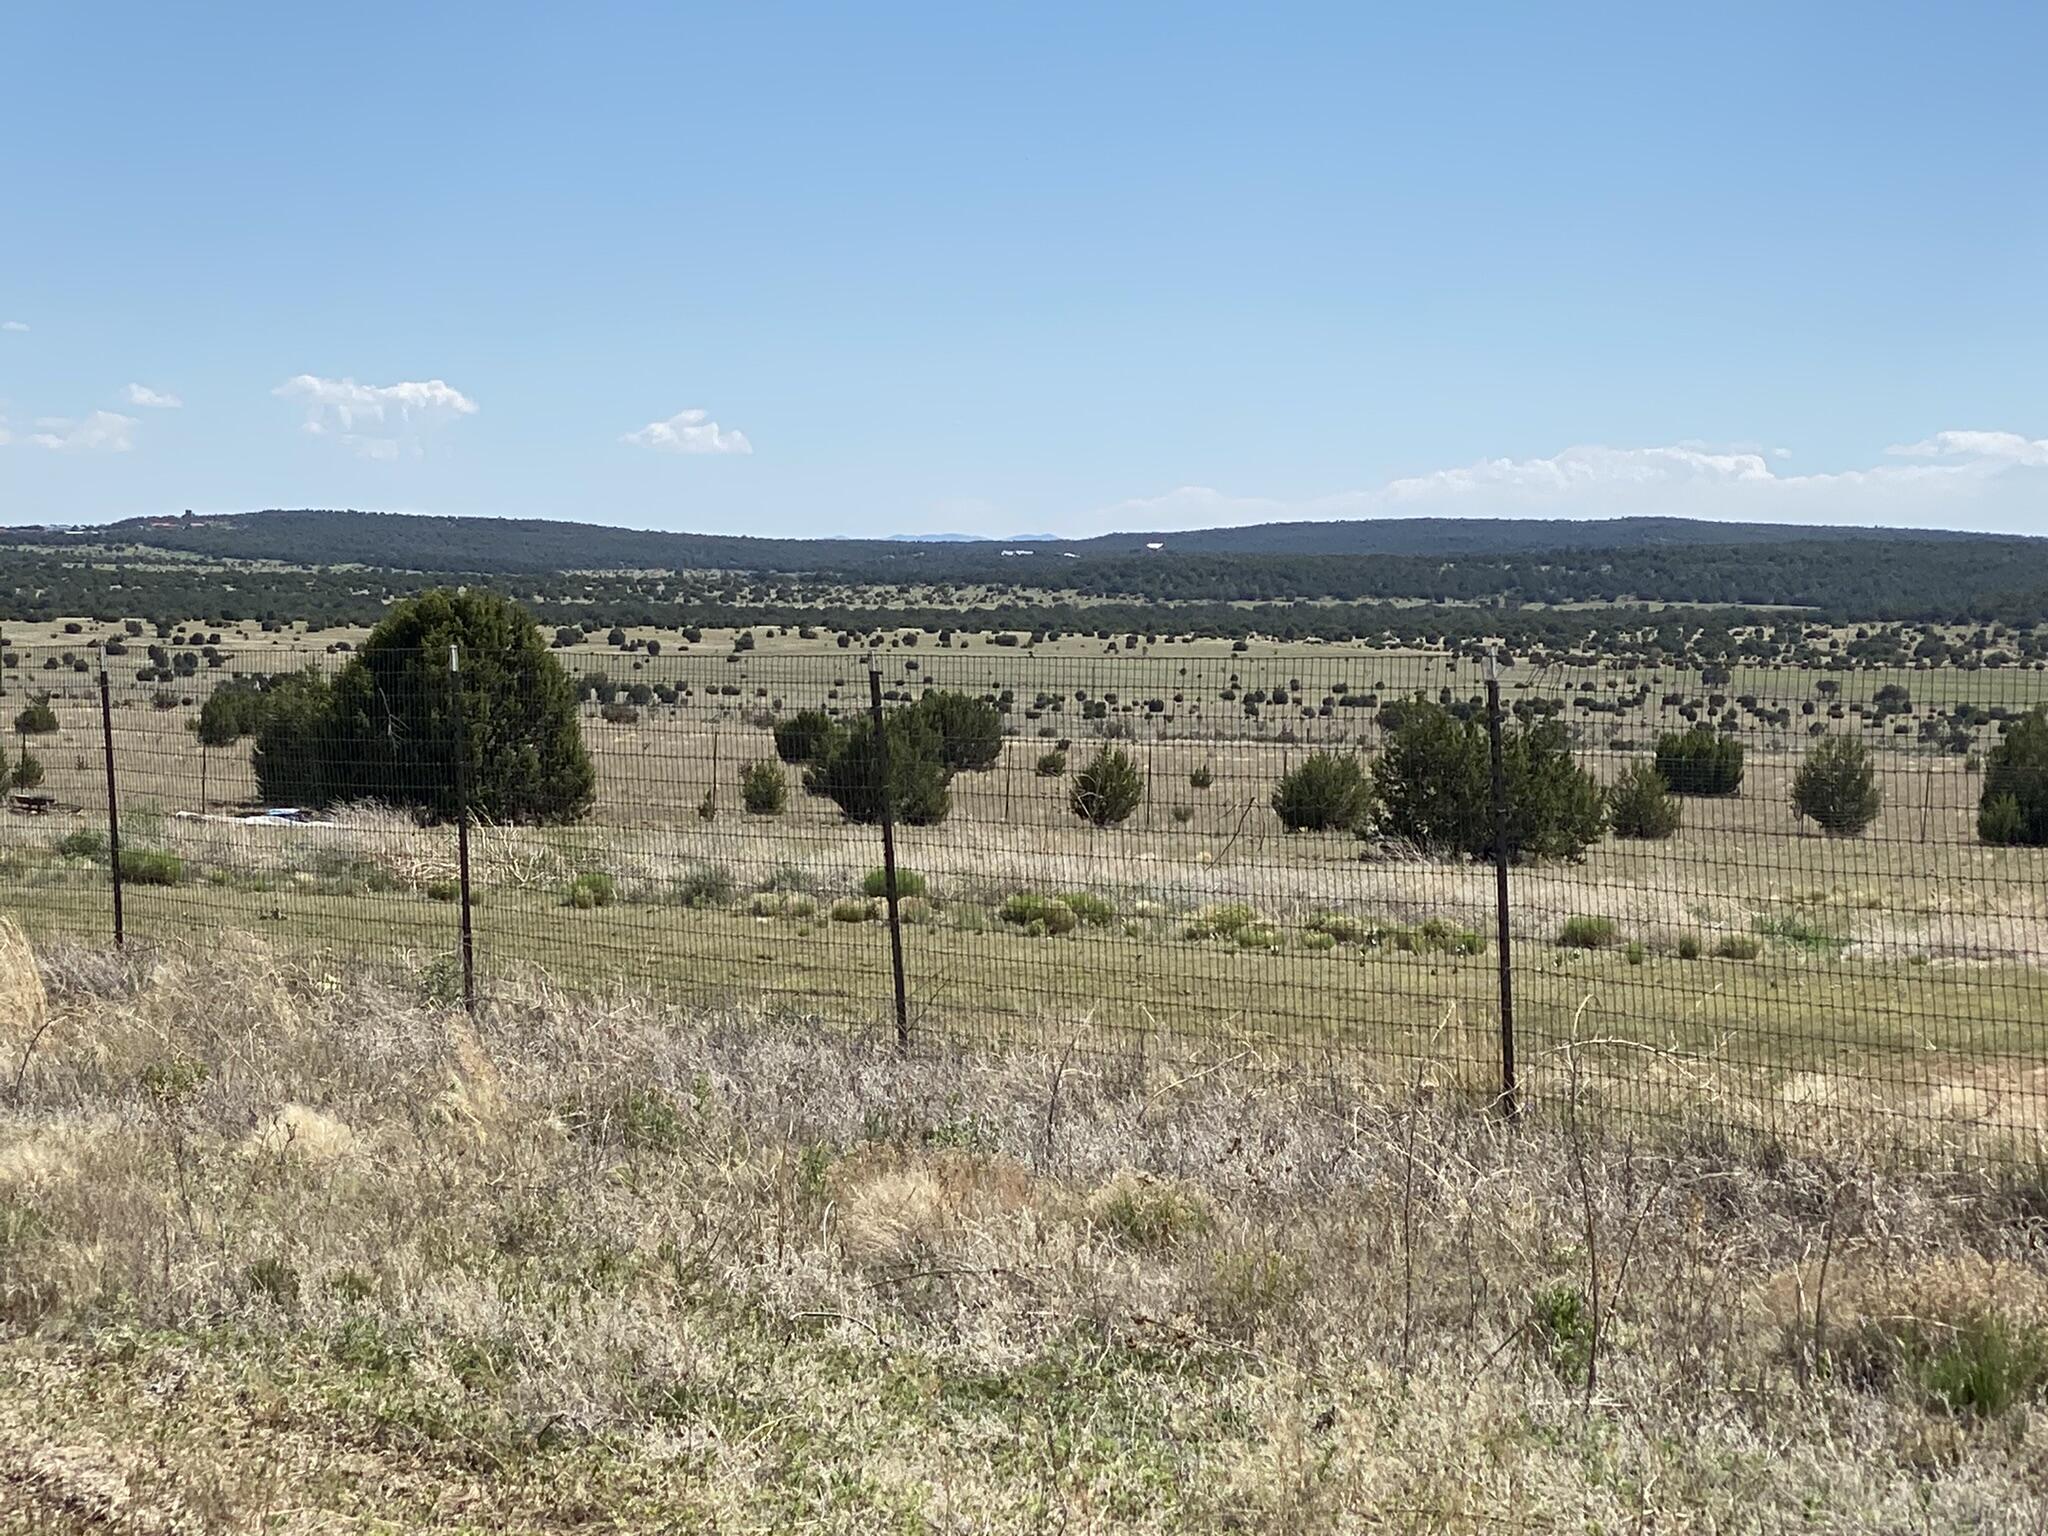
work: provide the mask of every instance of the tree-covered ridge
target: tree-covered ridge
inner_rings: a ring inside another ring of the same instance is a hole
[[[60,552],[135,545],[215,559],[446,576],[531,577],[542,586],[568,571],[729,573],[717,600],[729,602],[734,578],[775,579],[777,602],[795,602],[825,583],[906,587],[964,587],[1092,601],[1207,603],[1337,601],[1540,604],[1678,603],[1807,608],[1842,619],[1996,619],[2028,625],[2048,618],[2048,539],[1873,529],[1811,529],[1647,518],[1594,522],[1428,519],[1277,525],[1014,546],[991,543],[918,544],[884,540],[796,540],[635,531],[589,524],[328,511],[274,511],[213,518],[140,520],[79,534],[20,529],[0,531],[7,564]]]
[[[201,517],[132,519],[75,534],[45,529],[0,529],[0,542],[60,545],[77,541],[126,543],[224,558],[473,571],[556,570],[570,568],[686,568],[830,572],[976,569],[1019,549],[1092,558],[1144,553],[1156,542],[1169,554],[1368,556],[1500,555],[1817,542],[1826,544],[1975,542],[1988,536],[1923,530],[1732,523],[1657,517],[1597,520],[1414,518],[1276,523],[1172,532],[1133,530],[1080,539],[919,541],[888,538],[769,538],[630,529],[577,521],[439,516],[317,509],[275,510]]]
[[[2033,665],[2048,657],[2048,624],[1940,613],[1930,620],[1863,621],[1851,615],[1832,626],[1823,614],[1724,607],[1517,607],[1500,602],[1427,603],[1079,601],[1018,588],[946,589],[845,587],[822,581],[712,573],[566,573],[529,577],[222,565],[102,552],[92,556],[0,551],[0,626],[77,621],[145,621],[158,627],[255,623],[274,631],[301,623],[314,630],[377,624],[394,603],[441,585],[467,585],[513,596],[547,625],[598,633],[619,625],[675,631],[780,627],[824,643],[904,630],[991,634],[999,646],[1078,633],[1109,641],[1166,635],[1362,641],[1405,646],[1459,646],[1497,639],[1520,651],[1615,661],[1687,656],[1700,660],[1775,660],[1820,665]]]

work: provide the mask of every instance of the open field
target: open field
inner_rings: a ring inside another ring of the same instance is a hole
[[[0,1117],[0,1502],[12,1528],[71,1533],[386,1530],[1257,1531],[1582,1529],[2035,1530],[2048,1515],[2048,1280],[2038,1255],[2039,1173],[1902,1172],[1856,1117],[1817,1111],[1813,1159],[1691,1132],[1615,1139],[1568,1115],[1512,1133],[1419,1062],[1377,1094],[1334,1093],[1319,1076],[1174,1071],[1144,1057],[889,1049],[789,1027],[754,1009],[699,1013],[543,991],[507,993],[478,1020],[419,1002],[408,976],[294,965],[249,942],[194,960],[45,948],[46,1024],[18,950],[3,967],[0,1047],[14,1085]]]
[[[1011,696],[1007,741],[993,769],[957,775],[944,824],[899,829],[899,859],[925,886],[906,911],[905,962],[912,1027],[971,1041],[1140,1040],[1183,1059],[1323,1060],[1361,1078],[1384,1078],[1421,1054],[1455,1055],[1469,1084],[1498,1074],[1498,946],[1491,870],[1364,845],[1347,833],[1286,834],[1267,801],[1278,778],[1315,745],[1376,752],[1379,711],[1315,701],[1476,689],[1477,666],[1445,655],[1227,648],[1182,657],[901,650],[883,654],[899,697],[925,682]],[[1719,1101],[1775,1105],[1769,1123],[1795,1129],[1815,1102],[1844,1091],[1977,1144],[2030,1143],[2048,1129],[2048,852],[1982,846],[1974,830],[1982,773],[1974,753],[1935,748],[1835,705],[1863,687],[1848,673],[1833,696],[1813,677],[1757,698],[1734,735],[1749,751],[1740,795],[1687,802],[1682,828],[1665,841],[1599,841],[1584,862],[1517,869],[1510,886],[1520,1051],[1531,1094],[1554,1101],[1565,1068],[1600,1078],[1615,1109],[1663,1112]],[[565,984],[636,984],[703,1007],[762,999],[821,1023],[861,1030],[892,1024],[889,942],[868,880],[882,861],[877,837],[795,783],[781,815],[746,816],[737,804],[740,769],[775,757],[768,722],[813,704],[850,716],[867,693],[864,658],[764,640],[750,653],[562,652],[569,667],[671,691],[617,719],[587,702],[581,727],[598,771],[595,813],[573,829],[480,828],[474,839],[477,951],[486,986],[537,966]],[[254,795],[247,742],[204,751],[188,728],[209,678],[160,706],[154,684],[116,683],[113,731],[127,847],[176,858],[175,883],[127,891],[129,933],[151,943],[187,944],[238,931],[306,952],[407,955],[445,970],[456,950],[454,834],[382,812],[345,811],[323,827],[248,826],[228,814]],[[1,902],[37,933],[93,938],[110,933],[97,689],[57,697],[58,732],[33,739],[57,813],[0,820]],[[1697,682],[1647,673],[1510,669],[1506,697],[1595,698],[1603,710],[1567,709],[1582,761],[1604,782],[1642,757]],[[1885,810],[1859,838],[1802,831],[1787,794],[1811,725],[1872,740]],[[1085,827],[1066,808],[1067,774],[1041,775],[1038,757],[1065,737],[1072,769],[1103,738],[1131,752],[1149,785],[1136,816],[1110,832]],[[1089,913],[1072,933],[1041,936],[1003,916],[1019,897],[1071,897]],[[578,877],[606,881],[605,900],[581,911],[567,900]],[[1291,701],[1251,719],[1241,700],[1257,688]],[[1590,947],[1561,943],[1577,925],[1606,923]],[[1977,686],[2033,674],[1950,673]]]

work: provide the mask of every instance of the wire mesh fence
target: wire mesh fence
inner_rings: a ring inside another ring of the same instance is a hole
[[[183,943],[392,956],[450,999],[532,970],[566,986],[653,988],[693,1006],[764,1006],[888,1040],[1023,1041],[1187,1063],[1281,1064],[1465,1095],[1507,1111],[1594,1099],[1610,1116],[1686,1117],[1786,1134],[1848,1114],[1979,1153],[2038,1149],[2048,1117],[2048,685],[2025,668],[1850,670],[1539,667],[1461,655],[1089,641],[1031,647],[976,638],[859,649],[576,647],[541,667],[512,652],[281,655],[258,672],[196,654],[7,678],[16,729],[0,891],[30,932]]]

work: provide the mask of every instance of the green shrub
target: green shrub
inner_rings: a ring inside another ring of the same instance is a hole
[[[1978,821],[1979,835],[1986,843],[2040,847],[2048,845],[2048,706],[2038,706],[2024,717],[2013,722],[1987,755]]]
[[[1932,1410],[1963,1418],[1989,1419],[2048,1398],[2048,1331],[2022,1288],[2016,1298],[1995,1266],[1978,1259],[1967,1264],[1910,1268],[1875,1287],[1852,1272],[1848,1281],[1844,1321],[1828,1334],[1829,1362],[1838,1373],[1855,1383],[1881,1389],[1902,1387]]]
[[[1613,945],[1619,938],[1618,928],[1613,919],[1602,916],[1574,915],[1566,919],[1559,933],[1558,942],[1565,947],[1588,949],[1604,948]]]
[[[1486,947],[1486,938],[1476,931],[1456,928],[1440,919],[1428,919],[1422,926],[1426,932],[1436,925],[1442,935],[1437,941],[1440,947],[1450,952],[1469,955],[1477,955],[1483,953]]]
[[[1616,838],[1653,840],[1668,838],[1678,830],[1682,815],[1681,803],[1670,791],[1663,777],[1651,763],[1639,762],[1627,768],[1607,791],[1606,798],[1610,826]]]
[[[1018,891],[1007,897],[997,912],[1002,921],[1024,929],[1033,936],[1061,935],[1073,932],[1079,925],[1080,919],[1071,907],[1062,899],[1028,891]]]
[[[2026,844],[2026,817],[2016,796],[2010,792],[1994,797],[1986,796],[1981,799],[1978,820],[1978,835],[1984,843],[2002,846],[2020,846]]]
[[[1122,1173],[1092,1196],[1088,1203],[1090,1212],[1097,1224],[1130,1246],[1144,1248],[1170,1247],[1185,1239],[1209,1233],[1214,1220],[1206,1200],[1191,1187],[1134,1173]]]
[[[1289,831],[1353,830],[1363,822],[1371,806],[1371,782],[1355,755],[1317,750],[1281,778],[1271,797],[1272,808]]]
[[[1232,903],[1207,908],[1193,918],[1184,930],[1184,937],[1199,939],[1214,937],[1233,938],[1240,929],[1263,922],[1260,914],[1248,904]]]
[[[2048,1332],[1988,1313],[1971,1316],[1947,1328],[1909,1322],[1896,1342],[1907,1371],[1930,1404],[1952,1414],[1989,1418],[2041,1397],[2048,1388]]]
[[[1439,705],[1420,700],[1404,704],[1373,771],[1376,806],[1369,831],[1382,838],[1406,841],[1428,851],[1491,858],[1495,842],[1489,739],[1477,719],[1460,720]],[[1531,858],[1579,859],[1605,829],[1606,810],[1599,786],[1574,762],[1563,725],[1551,718],[1526,728],[1504,727],[1503,768],[1508,798],[1508,855],[1513,862]]]
[[[1345,913],[1324,911],[1312,914],[1305,924],[1307,931],[1323,934],[1338,943],[1361,943],[1373,932],[1373,924]]]
[[[811,763],[829,755],[843,732],[839,724],[822,709],[806,709],[772,727],[776,755],[787,763],[801,765]]]
[[[897,891],[899,898],[924,897],[928,895],[928,882],[922,874],[899,866],[896,872]],[[881,898],[887,895],[887,871],[881,867],[866,872],[861,883],[862,894],[870,898]]]
[[[1627,963],[1632,966],[1642,965],[1646,961],[1648,950],[1641,940],[1630,940],[1625,947],[1624,953]]]
[[[1702,956],[1702,943],[1697,935],[1688,933],[1680,936],[1676,944],[1676,952],[1679,958],[1687,960],[1696,960]]]
[[[332,704],[329,682],[309,666],[305,671],[275,679],[267,690],[256,724],[251,761],[259,797],[272,806],[318,807],[343,794],[330,795],[328,783],[330,759],[334,754],[329,740]]]
[[[1203,764],[1194,768],[1189,774],[1188,780],[1190,787],[1196,790],[1205,790],[1213,785],[1214,777],[1213,770],[1209,764]]]
[[[455,878],[440,877],[428,880],[423,887],[423,892],[427,899],[439,902],[454,902],[460,898],[460,884]]]
[[[615,883],[610,875],[602,872],[584,872],[575,876],[568,886],[565,899],[567,904],[581,911],[610,906],[617,896]]]
[[[886,798],[895,823],[925,826],[943,821],[950,810],[949,777],[939,738],[925,720],[911,711],[899,709],[886,713],[879,737],[872,718],[862,718],[833,739],[829,750],[805,771],[805,790],[833,801],[850,821],[866,824],[880,823]],[[888,775],[886,787],[882,775],[882,747],[887,751]]]
[[[80,828],[61,836],[56,845],[56,852],[62,857],[96,860],[106,857],[109,847],[107,834],[95,828]]]
[[[138,1084],[149,1098],[160,1107],[174,1109],[190,1103],[210,1078],[212,1069],[204,1062],[178,1052],[168,1057],[150,1061],[138,1074]]]
[[[1240,948],[1253,949],[1275,949],[1283,946],[1285,939],[1280,930],[1268,924],[1254,923],[1239,928],[1232,936],[1232,942]]]
[[[837,923],[864,923],[874,919],[876,912],[872,902],[866,900],[847,898],[835,902],[829,910],[830,921]]]
[[[1068,760],[1065,751],[1051,750],[1040,755],[1036,761],[1034,769],[1036,775],[1045,778],[1055,778],[1063,776],[1067,770]]]
[[[1060,898],[1079,920],[1082,924],[1093,927],[1103,927],[1111,923],[1116,915],[1115,905],[1107,898],[1088,891],[1068,891]]]
[[[457,740],[465,748],[467,801],[472,814],[496,822],[555,824],[586,815],[595,796],[595,775],[581,738],[576,689],[529,615],[513,601],[480,587],[431,591],[397,604],[328,684],[309,674],[268,690],[252,758],[260,796],[271,804],[322,805],[360,800],[410,807],[438,820],[451,819],[457,807]],[[461,672],[448,671],[451,645],[460,648]]]
[[[1486,939],[1472,930],[1462,929],[1442,918],[1432,917],[1413,927],[1397,925],[1375,926],[1366,934],[1366,941],[1373,947],[1414,954],[1437,953],[1479,954],[1485,951]]]
[[[1775,937],[1807,949],[1835,954],[1847,947],[1850,939],[1844,931],[1806,914],[1794,912],[1776,916],[1759,916],[1752,921],[1753,932],[1762,937]]]
[[[1794,776],[1789,796],[1796,816],[1814,821],[1824,832],[1842,837],[1860,834],[1878,817],[1882,799],[1870,751],[1860,738],[1852,736],[1824,736],[1810,748]]]
[[[760,761],[749,765],[742,771],[739,782],[742,805],[747,814],[768,816],[780,814],[785,809],[787,794],[786,778],[782,770],[774,762]]]
[[[1186,805],[1174,805],[1169,812],[1170,818],[1175,824],[1184,826],[1191,822],[1194,816],[1194,808]]]
[[[1674,732],[1663,735],[1656,746],[1654,759],[1656,771],[1674,793],[1697,796],[1729,796],[1738,792],[1744,773],[1744,750],[1740,742],[1703,722],[1682,733]]]
[[[1075,774],[1068,807],[1078,817],[1098,827],[1109,827],[1123,822],[1134,812],[1144,797],[1145,787],[1143,775],[1128,754],[1117,748],[1104,746]]]
[[[1002,748],[1002,716],[993,704],[959,691],[933,689],[921,695],[909,712],[929,729],[938,742],[939,753],[949,772],[985,771],[998,761]]]
[[[669,897],[674,903],[694,909],[722,907],[730,904],[735,898],[735,883],[730,873],[722,866],[709,863],[693,864],[670,884]]]
[[[1762,941],[1755,936],[1743,934],[1729,934],[1720,938],[1714,946],[1713,953],[1716,958],[1745,961],[1757,958],[1762,952]]]
[[[184,866],[180,857],[165,851],[138,849],[123,849],[120,858],[120,876],[125,884],[147,886],[176,886],[185,878]]]
[[[255,733],[260,722],[264,703],[263,693],[254,683],[237,679],[217,687],[201,707],[194,733],[202,745],[212,748],[223,748]]]
[[[45,772],[41,761],[28,751],[25,743],[17,760],[11,769],[0,769],[0,788],[10,787],[17,790],[27,791],[37,789],[44,782]]]
[[[1537,1293],[1532,1300],[1530,1331],[1536,1342],[1542,1347],[1553,1370],[1565,1381],[1582,1380],[1591,1366],[1593,1342],[1591,1313],[1581,1289],[1567,1282],[1558,1282]]]
[[[15,716],[14,727],[17,734],[24,736],[55,733],[59,728],[57,717],[47,697],[32,701]]]

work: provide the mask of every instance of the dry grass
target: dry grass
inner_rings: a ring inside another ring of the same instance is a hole
[[[2043,1171],[1899,1165],[1818,1114],[1812,1153],[1676,1126],[1651,1139],[1596,1136],[1561,1111],[1514,1131],[1470,1106],[1452,1069],[1365,1097],[1313,1076],[1244,1076],[1061,1052],[912,1054],[756,1013],[681,1014],[626,996],[501,996],[478,1021],[424,1005],[404,975],[300,968],[245,940],[199,960],[42,949],[48,1027],[7,1022],[0,1067],[0,1524],[47,1531],[779,1530],[922,1531],[2037,1530],[2048,1517]]]

